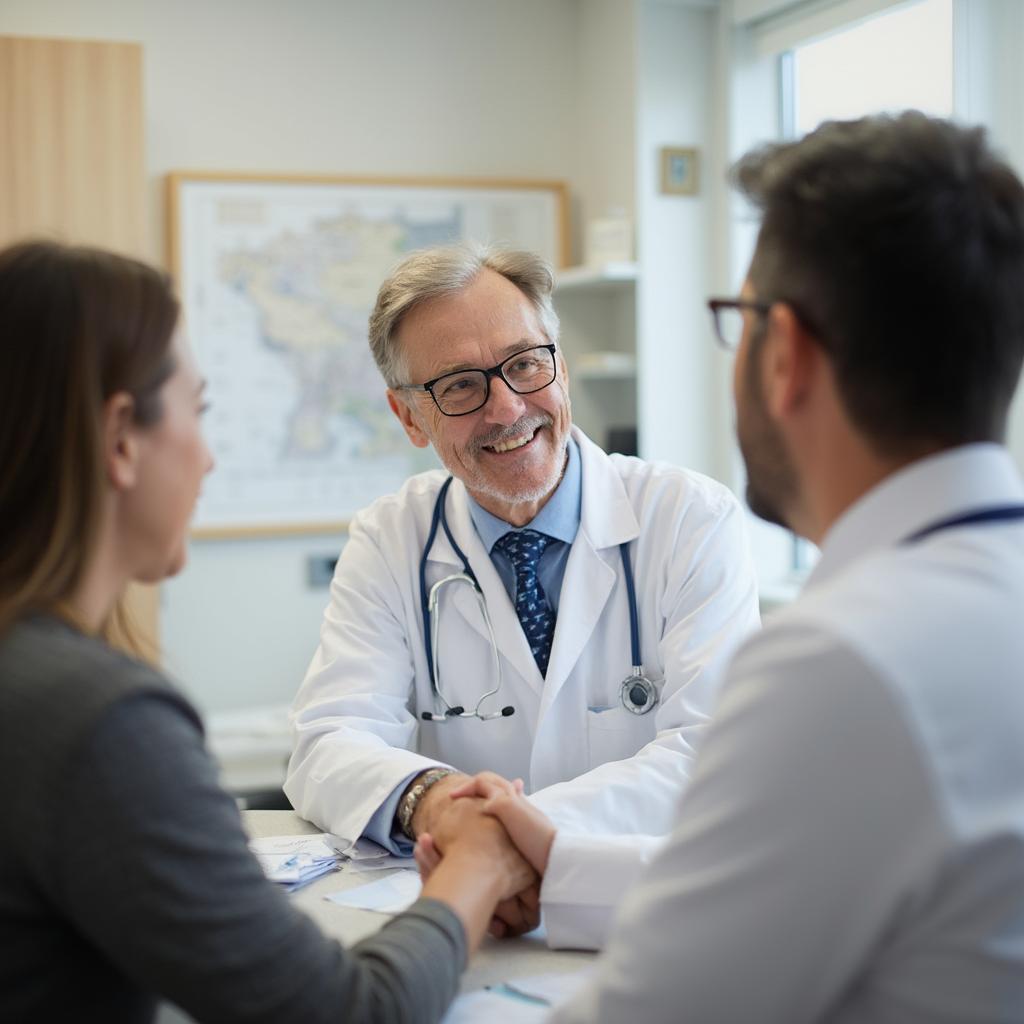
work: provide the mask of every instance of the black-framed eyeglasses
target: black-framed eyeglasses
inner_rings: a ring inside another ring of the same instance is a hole
[[[718,298],[711,298],[707,304],[713,318],[716,340],[725,351],[734,352],[738,347],[742,338],[744,325],[743,318],[743,310],[749,310],[761,316],[767,315],[773,303],[753,300]]]
[[[551,384],[556,377],[555,344],[527,348],[509,356],[499,364],[487,369],[467,369],[447,373],[422,384],[402,385],[401,390],[424,391],[429,393],[442,414],[453,417],[469,414],[482,408],[488,402],[491,378],[500,377],[511,390],[519,394],[529,394],[542,390]]]

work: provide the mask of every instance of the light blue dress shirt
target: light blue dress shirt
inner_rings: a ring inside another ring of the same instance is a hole
[[[513,603],[515,599],[515,571],[510,560],[502,552],[495,550],[495,545],[507,532],[530,529],[554,538],[541,555],[538,571],[539,580],[552,610],[557,614],[561,587],[568,557],[580,523],[582,493],[581,462],[577,442],[570,438],[566,468],[559,485],[534,519],[523,527],[516,528],[487,511],[470,496],[469,507],[474,525]]]
[[[570,437],[567,447],[567,461],[565,471],[559,485],[534,519],[523,527],[517,528],[491,514],[470,497],[469,508],[474,525],[513,603],[515,599],[515,572],[509,559],[494,547],[498,540],[511,530],[530,528],[554,538],[542,554],[538,569],[538,577],[553,611],[557,614],[561,587],[570,550],[580,524],[582,493],[581,459],[577,442]],[[393,825],[401,795],[418,772],[414,772],[399,784],[369,821],[363,835],[383,846],[396,855],[410,856],[413,844]]]

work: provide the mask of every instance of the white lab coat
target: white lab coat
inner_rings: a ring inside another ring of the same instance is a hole
[[[567,561],[547,675],[542,678],[505,589],[472,523],[465,487],[454,480],[447,497],[447,521],[482,585],[500,652],[504,685],[487,709],[513,705],[515,715],[491,721],[458,718],[437,724],[419,720],[422,710],[440,711],[433,697],[426,663],[418,573],[437,494],[447,474],[435,470],[415,476],[397,493],[380,499],[355,517],[336,569],[319,645],[293,708],[294,749],[284,790],[300,815],[345,838],[359,837],[374,813],[411,774],[442,763],[470,773],[485,769],[522,779],[539,804],[560,825],[581,833],[668,832],[699,732],[705,727],[723,662],[758,621],[755,579],[740,505],[726,488],[696,473],[605,453],[575,429],[582,458],[581,524]],[[444,591],[437,652],[446,699],[472,709],[492,681],[492,651],[475,594],[464,584]],[[618,544],[629,540],[637,592],[643,665],[662,693],[654,711],[640,717],[623,708],[618,690],[631,669],[628,605]],[[440,530],[427,566],[427,586],[462,565]]]
[[[630,835],[573,835],[563,831],[557,833],[551,848],[540,892],[543,916],[548,945],[555,949],[599,950],[604,948],[610,934],[617,908],[628,890],[644,876],[647,867],[667,842],[667,836]]]
[[[605,954],[588,985],[552,1018],[560,1024],[658,1024],[679,1021],[774,1024],[919,1024],[1024,1020],[1024,630],[1024,522],[964,526],[904,545],[918,529],[970,510],[1021,504],[1024,486],[1008,452],[994,445],[970,445],[917,462],[886,479],[846,511],[829,532],[803,598],[777,616],[735,655],[671,835],[645,868],[653,847],[641,837],[556,838],[540,895],[548,930],[557,944],[598,945],[624,884],[639,878],[617,907]]]

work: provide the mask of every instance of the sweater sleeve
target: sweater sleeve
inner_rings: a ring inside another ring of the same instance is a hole
[[[57,856],[52,876],[39,879],[78,928],[129,980],[179,1005],[199,1021],[237,1022],[429,1022],[439,1020],[456,992],[467,954],[462,924],[445,904],[424,899],[348,951],[327,938],[267,880],[250,852],[234,800],[219,787],[216,770],[197,727],[173,700],[149,692],[122,699],[107,710],[69,764],[60,805]]]

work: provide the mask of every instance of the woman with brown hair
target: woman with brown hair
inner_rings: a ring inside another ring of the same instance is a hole
[[[413,907],[349,951],[328,940],[267,881],[251,855],[234,802],[218,785],[197,713],[156,670],[113,650],[102,638],[122,590],[130,580],[157,581],[182,569],[188,520],[211,459],[200,429],[204,387],[178,326],[179,310],[165,277],[143,264],[102,251],[28,242],[0,252],[0,778],[8,784],[0,836],[0,1020],[149,1021],[159,997],[178,1003],[200,1021],[435,1021],[453,997],[467,953],[478,944],[497,901],[524,888],[523,864],[505,852],[500,825],[474,814]]]

